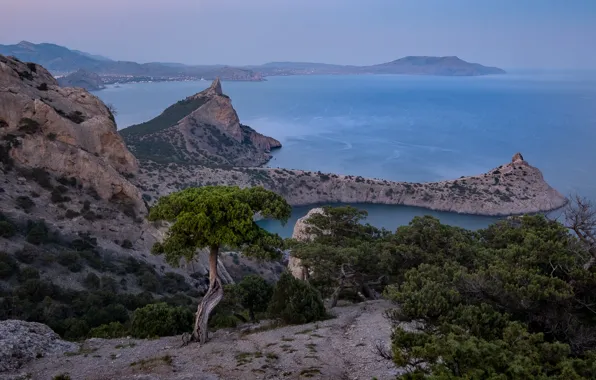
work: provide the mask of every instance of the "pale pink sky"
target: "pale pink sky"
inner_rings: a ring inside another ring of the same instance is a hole
[[[391,60],[408,55],[457,55],[466,60],[509,68],[596,68],[596,0],[501,0],[497,1],[465,0],[0,0],[0,44],[13,44],[23,40],[34,42],[49,42],[121,60],[197,63],[253,64],[283,60],[357,64],[372,64]]]

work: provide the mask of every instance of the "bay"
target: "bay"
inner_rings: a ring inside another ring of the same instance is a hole
[[[268,77],[266,82],[223,82],[224,92],[230,96],[242,122],[282,142],[283,148],[275,152],[268,166],[357,175],[401,181],[426,182],[482,173],[509,161],[514,153],[521,152],[529,163],[541,169],[547,181],[565,195],[577,193],[596,200],[596,179],[593,174],[596,155],[596,74],[592,72],[525,72],[483,77],[441,77],[385,75]],[[120,128],[152,119],[173,103],[206,88],[210,81],[122,84],[95,93],[103,100],[114,105],[118,111],[116,118]],[[497,218],[431,212],[423,209],[398,206],[358,205],[368,210],[370,224],[391,229],[407,223],[415,215],[432,214],[447,223],[473,229],[485,227]],[[294,220],[305,214],[310,207],[294,208],[292,219],[284,228],[277,222],[260,221],[263,226],[284,236],[290,236]]]

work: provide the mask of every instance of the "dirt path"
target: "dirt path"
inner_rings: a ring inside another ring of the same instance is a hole
[[[119,339],[110,340],[96,339],[86,340],[79,353],[57,357],[48,357],[37,359],[18,372],[30,379],[47,380],[60,373],[68,373],[73,380],[85,379],[94,380],[123,379],[156,380],[166,379],[231,380],[262,379],[332,379],[349,380],[376,379],[381,380],[394,378],[397,371],[390,360],[384,359],[376,352],[376,344],[383,341],[388,347],[391,329],[389,322],[384,316],[384,311],[393,306],[389,302],[380,300],[332,309],[337,318],[321,322],[248,333],[241,330],[221,330],[213,334],[210,342],[202,347],[193,344],[180,348],[181,337],[173,337],[154,340]],[[16,379],[15,375],[8,377],[0,375],[0,379]]]

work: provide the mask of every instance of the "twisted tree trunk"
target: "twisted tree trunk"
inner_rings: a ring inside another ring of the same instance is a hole
[[[192,337],[194,341],[198,341],[200,344],[204,344],[207,340],[208,336],[208,320],[211,313],[223,297],[223,287],[217,273],[217,269],[219,246],[214,246],[210,248],[209,265],[210,266],[209,275],[210,280],[209,285],[209,289],[198,306],[196,315],[195,324]]]

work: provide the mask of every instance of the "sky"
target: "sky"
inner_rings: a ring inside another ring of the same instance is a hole
[[[259,64],[272,61],[301,61],[364,65],[390,61],[408,55],[457,56],[468,61],[507,68],[568,69],[596,69],[596,0],[227,0],[0,0],[0,44],[13,44],[23,40],[34,42],[49,42],[120,60],[143,62],[178,62],[190,64],[227,64],[232,65]]]

